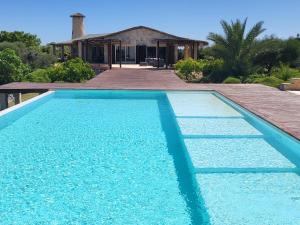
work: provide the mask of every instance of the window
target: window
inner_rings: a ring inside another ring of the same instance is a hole
[[[122,54],[122,62],[126,63],[126,62],[130,63],[134,63],[135,61],[135,46],[122,46],[122,50],[121,48]],[[120,62],[120,46],[116,45],[115,48],[115,56],[116,62]]]
[[[147,58],[156,58],[156,47],[147,47]]]

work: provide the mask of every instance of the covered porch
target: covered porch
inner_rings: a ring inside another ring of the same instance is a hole
[[[124,65],[129,68],[145,68],[149,67],[166,68],[171,67],[179,60],[189,58],[197,59],[199,48],[203,46],[202,41],[186,39],[158,39],[152,40],[152,45],[133,45],[119,39],[95,38],[79,39],[81,38],[67,42],[55,43],[51,43],[52,47],[52,53],[58,56],[62,62],[69,58],[80,57],[86,62],[90,63],[95,69],[100,70],[111,69],[116,66],[120,68]],[[130,66],[128,65],[140,65],[138,66]]]

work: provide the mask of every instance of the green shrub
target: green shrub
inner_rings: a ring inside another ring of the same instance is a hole
[[[35,82],[83,82],[92,78],[95,76],[95,72],[94,72],[89,64],[85,63],[82,59],[76,58],[63,63],[57,63],[52,66],[45,69],[39,69],[27,75],[24,80],[26,81]]]
[[[241,80],[235,77],[228,77],[222,82],[225,84],[237,84],[241,83]]]
[[[65,73],[64,64],[62,63],[56,63],[52,66],[47,68],[49,79],[50,77],[51,82],[64,81]]]
[[[216,83],[221,83],[228,75],[226,71],[224,69],[224,61],[219,59],[215,59],[213,60],[207,60],[204,66],[203,67],[203,74],[205,78],[206,76],[208,81]]]
[[[217,59],[206,59],[194,60],[190,58],[188,59],[178,61],[175,65],[175,71],[176,69],[178,75],[183,79],[187,80],[191,80],[195,78],[195,73],[200,73],[205,77],[201,78],[201,83],[202,81],[209,82],[222,82],[226,77],[226,73],[224,73],[224,64],[223,60]]]
[[[30,69],[26,66],[28,65],[23,64],[21,59],[20,58],[15,52],[14,50],[8,48],[0,52],[0,84],[3,84],[17,81],[21,81],[24,77],[24,76],[28,74],[29,70]]]
[[[31,73],[27,75],[24,81],[35,82],[51,82],[51,79],[49,77],[49,70],[47,69],[38,69],[36,70]]]
[[[67,62],[63,63],[64,71],[63,80],[67,82],[82,82],[90,79],[94,77],[95,75],[95,73],[91,67],[90,64],[86,63],[80,58],[77,58],[69,60]]]
[[[278,78],[273,76],[269,77],[258,78],[254,79],[253,83],[258,83],[273,87],[279,87],[280,84],[284,82],[284,80]]]
[[[57,60],[56,56],[45,53],[31,49],[28,49],[26,55],[24,55],[24,59],[27,64],[29,64],[32,69],[46,68],[48,67],[57,61]]]
[[[279,68],[277,68],[273,69],[272,74],[272,76],[277,77],[277,78],[282,80],[287,81],[292,78],[296,77],[300,77],[300,71],[296,69],[291,68],[288,66],[281,64]]]
[[[185,79],[187,80],[191,80],[196,77],[194,77],[193,73],[197,73],[201,72],[203,68],[203,64],[200,62],[199,61],[188,58],[189,59],[179,60],[175,65],[175,70],[178,71],[180,77]]]
[[[258,73],[253,73],[255,74],[251,74],[248,76],[247,77],[243,82],[244,83],[254,83],[254,82],[256,79],[269,77],[269,75],[261,73],[262,74]]]
[[[48,71],[48,75],[52,82],[83,82],[92,78],[95,76],[95,72],[91,68],[90,64],[86,63],[80,58],[75,58],[63,63],[57,63],[47,69]]]

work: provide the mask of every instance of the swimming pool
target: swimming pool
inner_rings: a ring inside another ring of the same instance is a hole
[[[46,94],[37,100],[4,114],[0,118],[0,224],[7,224],[253,224],[300,224],[300,207],[299,142],[290,137],[214,92],[115,91],[103,91],[85,90],[71,91],[63,90]]]

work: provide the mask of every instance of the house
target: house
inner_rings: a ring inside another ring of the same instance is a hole
[[[208,44],[208,43],[204,41],[191,39],[177,36],[151,28],[143,26],[138,26],[111,33],[99,34],[92,34],[86,35],[84,31],[84,20],[85,16],[79,13],[71,14],[72,22],[72,39],[68,41],[52,43],[54,54],[59,47],[62,57],[64,54],[64,47],[69,46],[71,50],[71,57],[80,57],[87,62],[94,64],[108,64],[110,69],[113,64],[120,64],[120,68],[122,64],[139,64],[145,62],[147,58],[156,58],[157,61],[161,60],[166,67],[175,63],[178,59],[178,49],[184,49],[184,57],[191,57],[196,59],[198,50],[199,49]],[[162,63],[157,63],[158,67]]]

